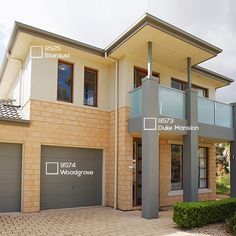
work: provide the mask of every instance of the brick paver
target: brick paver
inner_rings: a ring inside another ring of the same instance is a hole
[[[195,235],[190,233],[184,232],[177,229],[171,219],[172,213],[171,211],[161,211],[159,219],[149,220],[141,218],[141,211],[131,211],[125,212],[106,207],[90,207],[88,208],[80,208],[57,210],[47,210],[36,213],[8,213],[0,214],[0,235],[7,235],[11,236],[18,235],[37,235],[46,236],[53,235],[57,236],[66,235],[139,235],[177,235],[181,236],[188,235]]]

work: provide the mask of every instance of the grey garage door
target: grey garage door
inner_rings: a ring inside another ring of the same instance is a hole
[[[50,209],[89,206],[102,205],[102,150],[95,149],[75,148],[42,146],[41,161],[41,209]]]
[[[21,205],[21,179],[22,159],[22,147],[20,144],[16,144],[0,143],[0,212],[15,212],[20,211]]]

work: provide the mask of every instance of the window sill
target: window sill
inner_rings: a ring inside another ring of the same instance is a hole
[[[168,197],[175,196],[179,196],[183,195],[183,190],[173,190],[169,192],[168,193]],[[202,189],[198,189],[198,193],[200,194],[207,193],[211,193],[212,191],[212,189],[206,188]]]

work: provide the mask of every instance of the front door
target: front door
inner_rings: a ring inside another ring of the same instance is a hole
[[[134,138],[133,141],[133,205],[136,206],[141,205],[142,201],[142,142],[141,138]]]

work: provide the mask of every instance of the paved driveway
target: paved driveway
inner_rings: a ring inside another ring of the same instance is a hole
[[[171,211],[161,211],[159,219],[149,220],[143,219],[140,217],[141,213],[140,211],[133,211],[125,212],[106,207],[91,207],[87,208],[81,208],[57,210],[52,210],[42,211],[38,213],[16,213],[0,214],[0,235],[7,235],[11,236],[18,235],[53,235],[57,236],[64,235],[177,235],[181,236],[188,235],[196,235],[194,234],[181,231],[175,228],[175,226],[171,219],[172,213]]]

